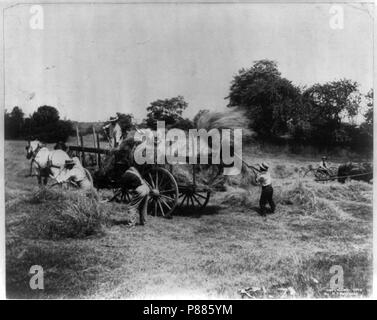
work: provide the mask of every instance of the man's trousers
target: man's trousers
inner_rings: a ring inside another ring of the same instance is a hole
[[[136,212],[139,214],[140,224],[142,225],[146,222],[147,218],[147,211],[149,196],[150,191],[148,186],[145,184],[143,184],[138,187],[132,192],[132,197],[131,201],[129,205],[129,209],[130,213],[132,213]]]
[[[259,204],[260,204],[260,206],[261,214],[264,215],[266,214],[266,206],[267,202],[269,204],[271,208],[271,212],[274,213],[275,209],[275,204],[272,197],[273,197],[273,189],[271,185],[272,184],[265,186],[262,187],[262,191]]]

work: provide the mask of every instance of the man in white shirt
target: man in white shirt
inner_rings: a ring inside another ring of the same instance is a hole
[[[88,177],[87,177],[85,169],[81,165],[80,160],[76,157],[72,158],[74,159],[66,160],[65,163],[64,168],[56,178],[57,182],[60,183],[64,182],[71,181],[81,189],[85,191],[91,191],[93,188],[92,184]]]
[[[328,166],[326,160],[327,162],[327,157],[325,156],[323,156],[319,165],[318,170],[319,171],[326,173],[330,172],[329,171]]]
[[[257,177],[257,182],[262,186],[262,190],[259,204],[260,204],[261,215],[266,217],[266,206],[267,202],[269,204],[271,209],[271,213],[274,213],[275,209],[275,204],[272,197],[273,197],[273,193],[272,180],[270,174],[268,171],[269,167],[267,163],[264,162],[259,165],[260,169],[260,173]]]
[[[118,116],[114,117],[110,117],[110,123],[103,127],[103,128],[107,133],[109,136],[109,140],[110,148],[116,148],[121,144],[123,137],[122,129],[121,128],[118,122],[119,118]]]

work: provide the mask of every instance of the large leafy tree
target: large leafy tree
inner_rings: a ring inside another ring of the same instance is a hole
[[[343,120],[352,120],[357,115],[359,108],[361,99],[361,95],[358,90],[358,85],[356,82],[346,79],[341,79],[343,80],[334,81],[323,84],[315,84],[304,91],[303,96],[308,107],[305,112],[310,119],[314,121],[323,121],[321,122],[333,121],[338,124]]]
[[[73,132],[73,126],[71,122],[66,120],[61,120],[57,109],[51,106],[41,106],[32,114],[30,118],[25,120],[25,128],[24,132],[26,136],[32,136],[44,142],[56,142],[61,141],[65,142],[68,138]]]
[[[360,126],[360,132],[358,142],[357,144],[372,153],[373,149],[373,94],[373,89],[371,89],[367,94],[365,97],[366,99],[367,105],[367,109],[364,115],[365,120]]]
[[[231,83],[229,96],[225,98],[229,100],[228,107],[239,107],[247,110],[247,113],[250,120],[251,127],[262,137],[273,137],[288,133],[288,127],[287,122],[295,115],[294,110],[300,101],[300,89],[292,84],[290,81],[282,77],[277,67],[277,63],[270,60],[258,60],[250,69],[241,69],[234,77]]]
[[[178,96],[168,99],[160,99],[150,103],[150,105],[147,109],[147,117],[145,121],[147,126],[152,129],[156,129],[157,125],[157,121],[165,121],[165,126],[174,126],[178,122],[182,120],[182,114],[184,110],[189,106],[182,96]]]
[[[53,123],[57,122],[60,118],[59,113],[57,109],[51,106],[48,106],[44,105],[46,106],[41,106],[32,114],[31,118],[34,124],[34,125],[39,126],[44,125],[48,123]]]
[[[364,115],[365,119],[365,123],[366,129],[371,136],[373,136],[373,93],[373,89],[371,89],[367,94],[365,97],[366,97],[367,103],[367,110]]]
[[[306,135],[310,141],[325,145],[334,144],[343,144],[348,142],[352,137],[346,134],[349,130],[343,129],[352,125],[352,121],[358,113],[361,99],[361,95],[358,89],[358,83],[347,79],[342,80],[334,81],[323,84],[315,84],[307,89],[303,93],[303,103],[299,115],[301,123],[305,123],[308,129]]]

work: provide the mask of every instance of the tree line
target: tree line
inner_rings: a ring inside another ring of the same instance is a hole
[[[320,84],[315,84],[309,87],[300,87],[295,85],[287,79],[281,76],[276,62],[268,60],[261,60],[255,62],[251,68],[239,70],[232,80],[228,98],[230,108],[238,107],[245,110],[251,122],[251,126],[256,132],[260,139],[272,141],[290,140],[296,143],[306,144],[329,147],[333,146],[350,147],[355,150],[367,150],[372,148],[373,142],[373,91],[371,90],[365,95],[360,93],[358,83],[348,79],[343,79]],[[364,99],[367,109],[364,115],[364,121],[360,124],[356,124],[355,120],[360,111]]]
[[[29,139],[33,137],[45,142],[49,143],[61,141],[65,142],[69,136],[74,133],[74,128],[72,122],[68,120],[62,120],[57,109],[51,106],[41,106],[27,118],[20,107],[15,106],[10,113],[5,110],[4,121],[5,132],[4,133],[5,139]]]
[[[299,87],[282,76],[275,61],[267,60],[258,60],[249,69],[240,69],[231,81],[227,99],[229,108],[238,108],[243,110],[250,121],[250,127],[257,135],[257,140],[279,143],[283,141],[289,141],[296,144],[329,147],[335,146],[348,147],[356,151],[365,151],[372,150],[373,142],[373,93],[372,89],[365,95],[360,92],[358,83],[348,79],[335,80],[322,84],[317,83],[309,87]],[[31,115],[25,118],[21,109],[15,106],[11,112],[5,111],[5,139],[11,139],[24,138],[30,136],[35,136],[45,142],[66,141],[68,137],[74,133],[73,123],[68,120],[61,120],[58,111],[52,106],[41,106]],[[173,127],[187,130],[195,127],[199,116],[208,110],[203,108],[191,119],[182,116],[184,110],[188,109],[188,104],[181,95],[173,98],[153,100],[147,108],[147,117],[136,126],[155,129],[158,121],[165,121],[166,127]],[[117,113],[123,130],[127,131],[135,127],[136,123],[132,114]],[[357,124],[355,120],[358,115],[363,104],[365,105],[364,120],[361,124]]]

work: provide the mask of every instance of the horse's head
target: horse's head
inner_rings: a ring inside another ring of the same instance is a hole
[[[41,142],[37,140],[31,140],[33,141],[28,141],[28,145],[25,147],[26,151],[26,158],[29,159],[33,157],[36,153],[38,149],[42,146]]]

